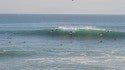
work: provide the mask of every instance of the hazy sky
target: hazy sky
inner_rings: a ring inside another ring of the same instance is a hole
[[[98,14],[125,14],[125,0],[73,0],[75,1],[69,0],[0,0],[0,13],[51,13],[49,14],[54,13],[71,13],[71,14],[76,13],[80,13],[87,14],[85,13]]]

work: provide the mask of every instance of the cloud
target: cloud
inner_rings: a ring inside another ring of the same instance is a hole
[[[13,12],[17,13],[15,12],[22,13],[30,12],[33,13],[33,12],[36,13],[34,12],[39,13],[114,13],[125,14],[124,11],[125,13],[125,1],[123,0],[73,0],[75,1],[69,0],[0,0],[0,12]]]

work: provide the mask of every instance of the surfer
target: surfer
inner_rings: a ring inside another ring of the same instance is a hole
[[[108,29],[106,32],[110,32]]]
[[[11,43],[11,41],[8,42]]]
[[[70,33],[69,33],[72,38],[72,36],[73,32],[71,30]]]
[[[102,41],[101,39],[100,43],[104,42]]]
[[[73,1],[75,0],[71,0]]]
[[[70,31],[70,35],[74,32]]]
[[[54,30],[51,30],[52,33]]]
[[[61,47],[63,44],[60,44]]]
[[[25,41],[22,43],[27,43]]]
[[[57,30],[59,29],[54,29]]]

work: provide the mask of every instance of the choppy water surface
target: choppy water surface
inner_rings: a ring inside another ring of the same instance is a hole
[[[3,14],[5,15],[0,15],[0,70],[124,70],[125,68],[125,46],[124,48],[125,42],[125,26],[124,22],[125,16],[121,16],[105,15],[13,15],[7,15]]]

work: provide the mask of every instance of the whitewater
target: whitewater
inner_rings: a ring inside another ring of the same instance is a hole
[[[124,70],[125,68],[125,16],[123,15],[68,15],[62,14],[64,15],[54,14],[56,15],[44,14],[46,15],[38,14],[7,14],[1,14],[0,17],[0,70]]]

